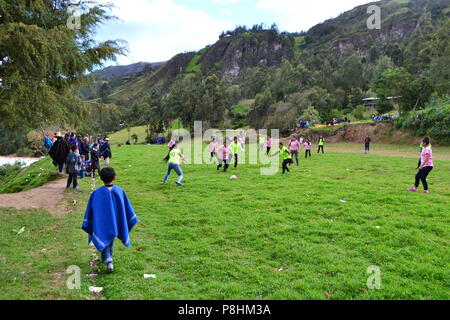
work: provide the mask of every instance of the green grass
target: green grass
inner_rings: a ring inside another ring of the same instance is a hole
[[[183,167],[186,187],[175,187],[175,176],[171,177],[167,186],[160,185],[167,166],[161,162],[167,151],[165,146],[128,146],[114,149],[113,166],[118,172],[118,184],[126,190],[141,221],[132,232],[132,248],[127,250],[117,241],[115,255],[116,272],[111,275],[102,274],[95,278],[95,284],[104,288],[104,297],[108,299],[449,299],[449,197],[448,178],[450,171],[450,161],[437,160],[435,169],[429,177],[431,195],[406,192],[414,177],[417,157],[393,157],[336,152],[313,156],[312,160],[302,161],[300,167],[293,166],[289,175],[260,176],[259,166],[243,165],[226,173],[218,172],[213,165],[187,165]],[[40,211],[20,212],[13,210],[0,209],[0,279],[1,299],[50,298],[76,299],[90,297],[87,288],[92,282],[83,277],[82,290],[78,292],[63,289],[66,275],[55,280],[51,273],[63,272],[69,265],[79,265],[85,274],[90,271],[88,262],[93,250],[86,245],[86,237],[80,229],[92,179],[83,180],[81,194],[69,193],[67,201],[78,200],[73,212],[65,216],[55,217]],[[372,265],[380,266],[382,290],[368,290],[366,269]],[[51,249],[49,257],[35,253],[42,248]],[[26,232],[17,236],[10,231],[24,226]],[[144,273],[156,274],[158,279],[144,279]],[[240,178],[236,181],[229,180],[232,173]],[[31,276],[20,277],[22,270]],[[417,151],[413,146],[405,148]]]
[[[199,63],[200,57],[201,59],[201,55],[202,54],[198,53],[192,59],[187,66],[185,72],[190,73],[200,72],[201,71],[201,67]]]
[[[110,135],[109,136],[111,145],[124,144],[127,142],[129,136],[130,136],[130,140],[133,144],[134,142],[131,137],[135,134],[138,136],[138,144],[141,143],[145,142],[145,139],[147,135],[146,130],[146,126],[140,126],[136,127],[132,127],[129,134],[126,128],[114,133]]]
[[[43,185],[49,182],[56,180],[59,176],[56,171],[51,159],[48,157],[44,159],[34,163],[30,166],[21,171],[18,175],[12,175],[3,177],[1,181],[0,188],[0,193],[13,193],[17,192],[26,191]]]

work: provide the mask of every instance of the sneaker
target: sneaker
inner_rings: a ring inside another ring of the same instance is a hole
[[[416,188],[411,188],[413,189],[409,189],[409,191],[414,192],[418,191],[417,190]]]
[[[176,182],[177,187],[178,186],[182,186],[180,187],[184,186],[182,183]]]
[[[114,271],[114,267],[112,263],[108,263],[107,266],[107,271],[108,273],[112,273]]]
[[[427,190],[422,193],[427,194],[431,193]]]

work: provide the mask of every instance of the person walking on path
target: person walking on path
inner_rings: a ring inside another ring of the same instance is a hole
[[[73,189],[79,189],[78,186],[78,176],[81,169],[82,161],[76,144],[71,145],[71,152],[68,156],[66,162],[66,171],[69,175],[67,183],[66,189],[69,189],[73,182]]]
[[[429,190],[428,185],[427,178],[429,174],[434,168],[433,158],[433,154],[432,150],[430,146],[430,139],[427,137],[423,139],[423,144],[422,144],[424,148],[421,154],[421,162],[415,180],[415,184],[414,188],[408,190],[412,192],[416,192],[421,182],[422,182],[424,189],[424,194],[429,194]]]
[[[63,172],[63,168],[66,162],[67,158],[68,155],[70,151],[68,141],[64,140],[60,132],[56,134],[55,133],[56,140],[52,146],[49,152],[50,157],[53,161],[53,165],[57,167],[60,174],[64,173]]]

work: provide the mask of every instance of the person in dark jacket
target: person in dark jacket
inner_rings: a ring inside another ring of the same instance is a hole
[[[68,156],[66,162],[66,171],[69,175],[67,185],[67,187],[65,188],[69,189],[73,182],[73,188],[75,189],[79,189],[78,186],[78,176],[81,169],[82,161],[76,144],[71,145],[71,152]]]
[[[109,162],[112,157],[112,154],[111,149],[109,143],[109,138],[105,138],[105,140],[101,146],[100,147],[100,156],[103,157],[103,158],[105,162],[105,166],[109,166]]]
[[[69,145],[67,141],[68,140],[63,139],[61,133],[58,133],[55,135],[57,140],[55,142],[52,146],[49,152],[49,154],[53,161],[54,166],[58,167],[59,173],[63,173],[63,168],[66,162],[68,154],[69,154]]]
[[[93,148],[91,152],[91,163],[92,177],[95,178],[96,176],[96,169],[100,175],[101,166],[100,165],[100,157],[98,144],[94,144]]]

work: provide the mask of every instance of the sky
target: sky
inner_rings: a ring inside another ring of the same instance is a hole
[[[357,6],[373,2],[369,0],[106,0],[98,2],[108,2],[115,5],[112,14],[118,17],[118,21],[111,21],[99,28],[97,35],[98,41],[121,39],[127,41],[128,55],[119,57],[117,63],[112,63],[121,65],[144,61],[149,62],[166,61],[178,53],[196,51],[216,42],[221,32],[234,29],[238,25],[245,25],[250,27],[256,24],[264,23],[269,26],[276,22],[280,31],[296,32],[305,31],[317,24],[334,17]]]

